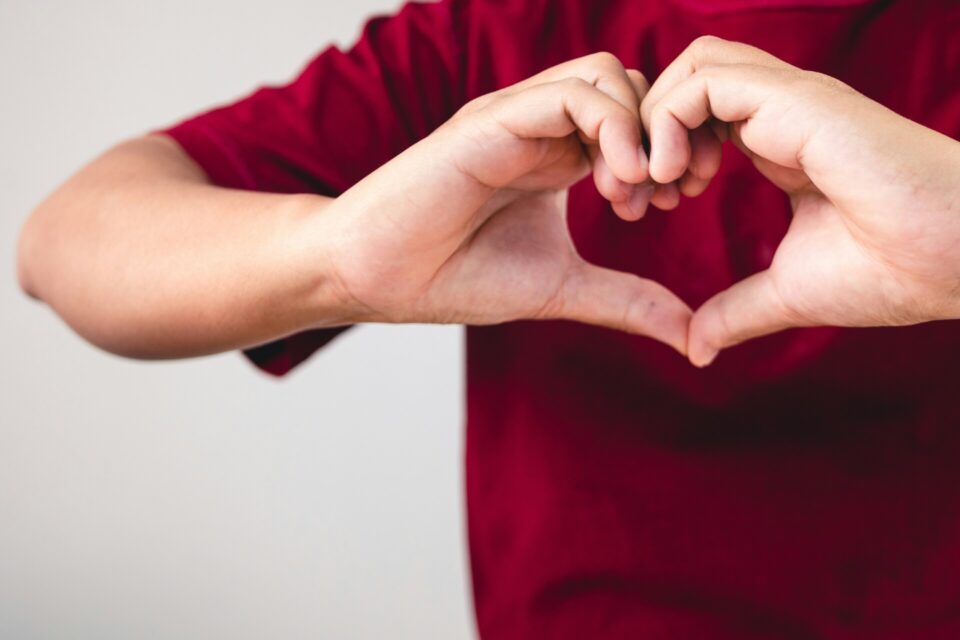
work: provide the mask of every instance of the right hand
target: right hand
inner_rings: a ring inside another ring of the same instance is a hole
[[[708,365],[719,351],[753,338],[793,327],[826,326],[855,327],[906,325],[960,317],[960,142],[904,118],[835,79],[792,66],[756,48],[711,37],[699,38],[659,76],[640,108],[651,139],[650,173],[663,182],[678,180],[684,195],[701,193],[720,167],[721,139],[729,139],[751,159],[758,171],[786,193],[794,214],[769,267],[716,294],[695,312],[689,330],[689,356],[694,365]]]
[[[685,354],[690,309],[670,291],[649,279],[588,264],[576,252],[566,224],[567,189],[592,171],[598,190],[624,220],[640,219],[650,201],[662,208],[673,208],[679,197],[676,186],[650,183],[638,109],[648,86],[639,71],[627,70],[610,54],[598,54],[556,66],[528,80],[470,102],[439,129],[355,185],[322,214],[330,262],[342,289],[349,321],[491,324],[523,319],[569,319],[654,337]]]

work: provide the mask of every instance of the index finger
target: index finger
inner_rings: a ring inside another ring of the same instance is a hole
[[[636,184],[643,181],[647,175],[636,112],[631,112],[620,103],[588,82],[577,78],[568,78],[561,81],[534,86],[491,103],[484,111],[506,132],[519,139],[562,138],[578,132],[593,140],[597,140],[606,162],[615,177],[624,182]],[[529,147],[532,161],[539,161],[543,148]]]
[[[729,41],[710,35],[697,38],[672,62],[661,73],[645,96],[641,106],[641,119],[649,132],[651,110],[668,91],[700,70],[710,66],[724,64],[747,64],[777,68],[796,68],[758,48],[738,42]]]

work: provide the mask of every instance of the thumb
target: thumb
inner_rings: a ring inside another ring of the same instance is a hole
[[[695,366],[705,367],[714,360],[719,351],[750,339],[782,330],[795,326],[794,315],[787,311],[773,281],[769,271],[762,271],[735,284],[728,289],[715,295],[700,307],[693,316],[690,327],[688,349],[688,357]]]
[[[627,273],[616,271],[583,262],[572,269],[565,282],[558,317],[606,327],[651,337],[672,347],[686,356],[688,326],[692,313],[689,307],[669,290],[656,282]]]

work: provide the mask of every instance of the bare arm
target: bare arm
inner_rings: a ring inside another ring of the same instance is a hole
[[[609,53],[563,63],[506,90],[476,99],[433,133],[379,168],[335,200],[309,195],[274,195],[216,188],[173,141],[161,136],[137,139],[118,146],[83,169],[40,205],[22,230],[18,272],[24,290],[50,304],[78,333],[98,346],[123,355],[146,358],[188,357],[249,346],[309,328],[373,321],[490,324],[520,319],[571,319],[651,336],[684,352],[690,309],[658,283],[586,263],[576,252],[565,221],[567,188],[593,171],[596,184],[624,220],[641,218],[649,200],[674,207],[676,198],[647,184],[646,160],[641,143],[639,104],[647,86],[639,72],[627,70]]]
[[[203,171],[170,139],[156,134],[117,145],[77,173],[36,208],[22,230],[18,254],[18,274],[23,290],[47,303],[82,336],[102,348],[122,355],[144,358],[188,357],[249,346],[306,328],[338,324],[339,299],[319,241],[321,214],[331,200],[316,195],[278,195],[225,189],[211,185]]]

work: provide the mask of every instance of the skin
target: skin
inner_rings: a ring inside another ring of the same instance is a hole
[[[405,322],[491,324],[521,319],[569,319],[645,335],[664,342],[703,367],[723,349],[753,337],[795,326],[859,326],[902,325],[960,316],[960,144],[901,117],[831,78],[797,69],[754,48],[706,37],[695,42],[649,87],[643,77],[605,53],[574,60],[468,104],[447,123],[335,199],[256,193],[217,188],[172,140],[157,135],[121,144],[84,168],[36,209],[20,237],[18,271],[23,290],[49,303],[82,336],[113,353],[142,358],[186,357],[251,346],[305,329],[363,322]],[[751,157],[760,172],[790,195],[795,219],[770,268],[715,296],[694,313],[672,293],[648,279],[587,264],[576,252],[565,223],[568,187],[591,174],[598,189],[624,220],[640,220],[650,202],[663,209],[675,208],[681,194],[696,198],[715,176],[726,140]],[[641,142],[649,131],[651,154],[648,163]]]
[[[575,251],[566,222],[567,188],[593,172],[596,184],[622,218],[633,220],[641,217],[651,197],[674,205],[678,197],[665,188],[654,194],[647,181],[647,160],[641,144],[639,105],[647,86],[639,72],[625,70],[614,57],[602,54],[555,67],[520,84],[471,102],[434,134],[391,161],[339,198],[326,219],[328,237],[336,239],[331,254],[339,279],[365,321],[489,324],[519,319],[572,319],[654,337],[684,352],[690,309],[665,288],[648,280],[588,264]],[[418,183],[430,175],[431,188],[411,190],[405,186]]]
[[[39,205],[23,227],[18,245],[18,273],[21,286],[28,294],[49,304],[69,325],[90,342],[117,355],[146,359],[187,357],[208,354],[260,343],[303,327],[338,322],[339,297],[323,252],[307,234],[313,220],[323,215],[330,200],[311,196],[284,196],[223,189],[209,184],[203,172],[169,139],[157,136],[124,142],[85,167]]]
[[[21,285],[30,294],[47,302],[81,335],[108,351],[139,358],[186,357],[251,346],[305,329],[363,322],[496,323],[520,319],[565,318],[652,336],[684,353],[691,310],[656,282],[586,264],[575,251],[565,223],[567,188],[590,174],[619,215],[632,220],[641,216],[651,198],[665,207],[675,206],[679,196],[673,184],[650,190],[638,107],[648,85],[637,71],[627,71],[611,54],[599,54],[560,65],[524,82],[471,102],[438,130],[386,164],[337,199],[244,192],[215,187],[174,142],[160,136],[126,142],[85,167],[37,208],[26,224],[20,238],[18,268]]]
[[[709,299],[693,316],[689,337],[689,358],[699,367],[710,363],[721,349],[790,327],[825,325],[850,327],[899,326],[960,317],[960,143],[902,117],[833,78],[795,68],[756,48],[708,37],[697,40],[662,73],[642,102],[642,118],[651,138],[650,174],[658,181],[680,180],[681,192],[696,196],[718,170],[721,141],[728,139],[751,159],[759,171],[790,196],[794,218],[768,269]]]

